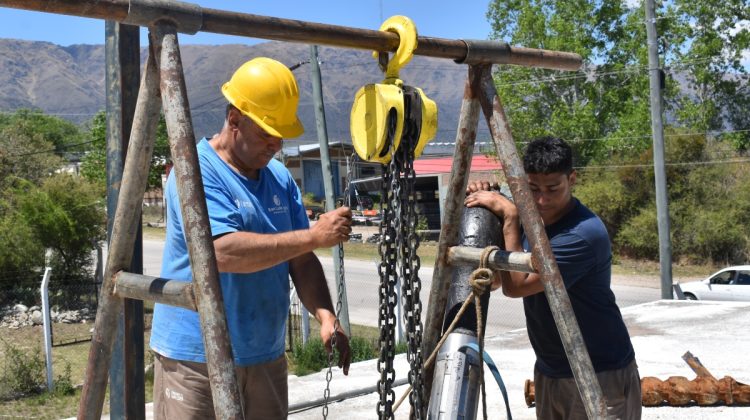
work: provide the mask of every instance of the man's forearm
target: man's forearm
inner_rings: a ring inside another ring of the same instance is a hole
[[[298,295],[303,304],[315,317],[322,324],[326,321],[331,321],[335,319],[335,312],[323,269],[316,255],[310,252],[297,257],[290,261],[290,274]]]
[[[529,274],[527,273],[510,271],[508,276],[503,276],[503,292],[506,296],[513,297],[523,297],[543,291],[543,287],[538,274],[534,273]],[[504,219],[503,233],[505,245],[507,251],[523,251],[521,239],[521,228],[518,216],[515,215]]]
[[[250,273],[266,269],[310,252],[318,247],[314,237],[309,230],[298,230],[288,232],[272,234],[261,234],[249,232],[235,232],[219,237],[214,243],[219,272]]]

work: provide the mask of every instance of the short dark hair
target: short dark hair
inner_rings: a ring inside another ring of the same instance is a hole
[[[226,107],[225,118],[225,119],[229,117],[229,114],[232,109],[236,109],[236,108],[233,104],[229,103],[228,103]]]
[[[527,146],[523,159],[524,170],[528,173],[543,174],[558,173],[564,173],[568,176],[573,170],[572,148],[563,140],[555,137],[543,137],[532,140]]]

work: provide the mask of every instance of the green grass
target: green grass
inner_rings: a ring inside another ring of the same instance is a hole
[[[58,419],[76,416],[80,399],[80,388],[72,394],[63,396],[45,393],[9,401],[0,401],[0,419]],[[83,384],[89,350],[91,342],[84,342],[52,348],[53,362],[53,376],[57,377],[65,372],[65,366],[70,365],[70,381],[74,386]],[[43,348],[43,334],[40,326],[35,326],[3,331],[4,339],[20,350],[26,350],[29,356],[39,349],[42,358],[44,357]],[[54,334],[69,336],[82,337],[88,335],[94,324],[54,324]],[[145,396],[148,403],[152,400],[152,381],[147,379]],[[109,413],[109,392],[107,391],[103,408],[104,413]],[[147,344],[150,332],[146,331],[143,338]],[[0,360],[4,359],[3,348],[0,345]],[[151,363],[148,355],[146,363]]]
[[[612,267],[613,274],[627,275],[650,276],[660,276],[660,263],[657,261],[637,260],[622,258],[615,258],[615,262]],[[705,277],[721,268],[721,267],[711,264],[695,265],[697,264],[683,264],[673,262],[672,267],[672,273],[673,277]]]
[[[380,257],[377,244],[363,243],[350,243],[348,242],[344,244],[344,254],[345,260],[349,259],[369,261],[380,261]],[[433,267],[438,249],[437,242],[428,241],[421,242],[417,252],[420,258],[421,267]],[[332,253],[331,248],[321,248],[314,251],[317,256],[331,257]]]

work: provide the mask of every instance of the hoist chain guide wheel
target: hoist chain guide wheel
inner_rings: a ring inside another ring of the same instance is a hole
[[[391,153],[401,145],[405,121],[411,117],[410,125],[417,119],[419,136],[408,145],[414,148],[414,158],[419,157],[428,141],[435,137],[437,130],[437,105],[418,88],[413,88],[418,94],[421,100],[417,101],[405,101],[405,89],[399,75],[400,69],[410,61],[417,46],[417,31],[413,22],[406,16],[393,16],[384,22],[379,30],[397,33],[400,38],[400,45],[386,66],[386,79],[381,83],[369,84],[359,89],[355,96],[351,113],[350,126],[353,146],[360,158],[366,161],[387,164],[391,159]],[[420,109],[406,109],[406,102]],[[376,59],[380,57],[379,51],[372,54]],[[420,117],[413,118],[414,114]]]
[[[402,134],[404,119],[404,108],[403,93],[401,87],[395,84],[369,84],[359,89],[356,94],[351,114],[350,126],[354,148],[360,158],[366,161],[387,164],[391,158],[391,143],[393,143],[393,151],[399,147]]]

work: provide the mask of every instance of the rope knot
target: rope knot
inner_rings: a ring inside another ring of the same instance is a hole
[[[488,289],[491,286],[494,274],[493,271],[487,268],[489,264],[489,257],[492,252],[499,250],[499,246],[486,246],[483,250],[480,256],[479,267],[470,274],[469,281],[474,295],[478,297],[484,294]]]
[[[472,288],[473,294],[477,296],[483,295],[488,289],[492,283],[493,275],[492,270],[485,268],[478,268],[472,272],[469,278],[469,282]]]

